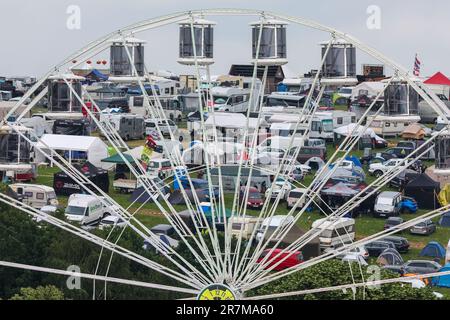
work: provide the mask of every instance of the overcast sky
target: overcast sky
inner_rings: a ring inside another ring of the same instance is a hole
[[[310,19],[350,34],[383,53],[408,69],[412,69],[415,54],[418,53],[423,65],[422,74],[426,76],[440,70],[450,76],[450,42],[447,37],[450,26],[450,0],[421,1],[417,0],[326,0],[314,1],[292,0],[257,0],[253,1],[239,0],[192,0],[188,1],[174,0],[123,0],[19,0],[11,1],[1,0],[0,19],[2,40],[0,50],[0,76],[25,75],[40,76],[57,63],[89,42],[117,29],[139,21],[183,10],[206,8],[238,8],[261,9]],[[218,23],[215,33],[215,64],[212,70],[213,74],[227,73],[232,63],[248,63],[251,51],[249,22],[256,20],[248,17],[209,17]],[[288,28],[288,68],[297,75],[315,68],[320,61],[320,50],[317,42],[329,39],[328,35],[291,24]],[[179,73],[194,73],[191,69],[176,64],[178,34],[176,25],[137,36],[148,41],[146,48],[146,61],[150,70],[169,70]],[[68,5],[78,5],[81,10],[81,29],[69,30],[66,25],[68,16],[66,12]],[[370,5],[377,5],[381,11],[381,29],[371,31],[365,23],[369,17],[366,11]],[[358,64],[377,62],[362,54],[358,54]],[[101,57],[108,59],[108,54],[104,53]]]

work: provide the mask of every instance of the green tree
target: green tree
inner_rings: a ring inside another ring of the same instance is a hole
[[[19,294],[15,294],[10,300],[64,300],[64,296],[63,292],[53,285],[47,286],[39,286],[36,288],[21,288]]]

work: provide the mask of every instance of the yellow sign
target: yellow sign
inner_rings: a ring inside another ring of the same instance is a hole
[[[197,300],[236,300],[236,298],[232,290],[226,286],[222,284],[214,284],[207,287],[201,291],[197,298]]]

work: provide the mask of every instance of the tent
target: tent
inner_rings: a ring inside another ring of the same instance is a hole
[[[439,203],[443,206],[448,206],[446,205],[450,204],[450,184],[446,184],[441,190],[438,196],[439,200]]]
[[[149,203],[153,202],[149,194],[149,192],[147,192],[143,186],[140,187],[135,189],[130,197],[129,201],[131,202],[144,203],[148,202]],[[166,194],[170,191],[170,189],[161,185],[160,189],[161,193]],[[156,198],[160,196],[156,194]]]
[[[443,276],[433,277],[432,282],[432,284],[433,286],[450,288],[450,275],[445,275]],[[450,263],[447,264],[438,271],[440,272],[450,272]]]
[[[378,264],[384,266],[388,265],[393,266],[402,266],[404,263],[403,259],[396,249],[390,248],[388,248],[381,253],[378,258],[377,261]]]
[[[431,85],[443,85],[450,86],[450,79],[442,73],[440,72],[438,72],[424,82],[424,84]]]
[[[186,204],[185,199],[183,196],[182,192],[179,190],[174,190],[170,195],[168,199],[169,203],[173,205],[182,205]],[[209,195],[207,191],[203,190],[195,190],[195,191],[200,202],[208,201]],[[191,189],[185,189],[186,194],[189,200],[193,203],[194,203],[194,196]]]
[[[327,189],[321,191],[321,194],[329,196],[347,197],[351,197],[360,192],[358,191],[353,189],[343,183],[339,183]]]
[[[88,179],[103,191],[108,194],[109,190],[109,179],[108,172],[103,169],[95,167],[92,163],[87,162],[81,165],[77,163],[73,165],[77,171],[81,173]],[[81,186],[65,173],[62,171],[54,174],[53,185],[56,194],[59,195],[69,196],[72,194],[80,193],[84,193],[85,191]],[[92,191],[96,191],[93,186],[87,185]]]
[[[426,244],[428,245],[424,247],[420,253],[420,256],[430,257],[434,258],[438,258],[440,259],[444,258],[446,254],[446,250],[440,243],[433,241]]]
[[[425,130],[419,124],[415,123],[413,123],[406,127],[402,133],[402,138],[405,139],[411,139],[420,140],[424,139],[425,135]]]
[[[450,228],[450,211],[442,215],[438,223],[441,227],[443,227]]]
[[[108,76],[102,73],[98,70],[97,69],[93,69],[90,73],[85,76],[86,80],[88,80],[92,82],[99,82],[106,81],[108,80]]]
[[[440,182],[435,181],[426,174],[422,174],[409,181],[404,190],[406,196],[414,198],[417,202],[420,209],[436,209],[441,207],[439,201],[438,196],[440,192]]]
[[[40,148],[44,150],[46,154],[50,154],[49,147],[57,151],[63,151],[66,157],[71,162],[77,158],[80,158],[79,154],[84,154],[83,158],[95,166],[105,169],[110,169],[111,164],[101,162],[102,159],[108,157],[108,147],[99,137],[83,136],[62,135],[48,134],[44,134],[37,144],[37,148]],[[42,162],[46,161],[46,157],[41,152],[36,152],[37,162]]]

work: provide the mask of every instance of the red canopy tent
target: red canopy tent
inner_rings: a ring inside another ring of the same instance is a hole
[[[424,82],[425,84],[436,85],[443,85],[450,86],[450,79],[440,72],[437,72],[437,73],[425,81]]]

